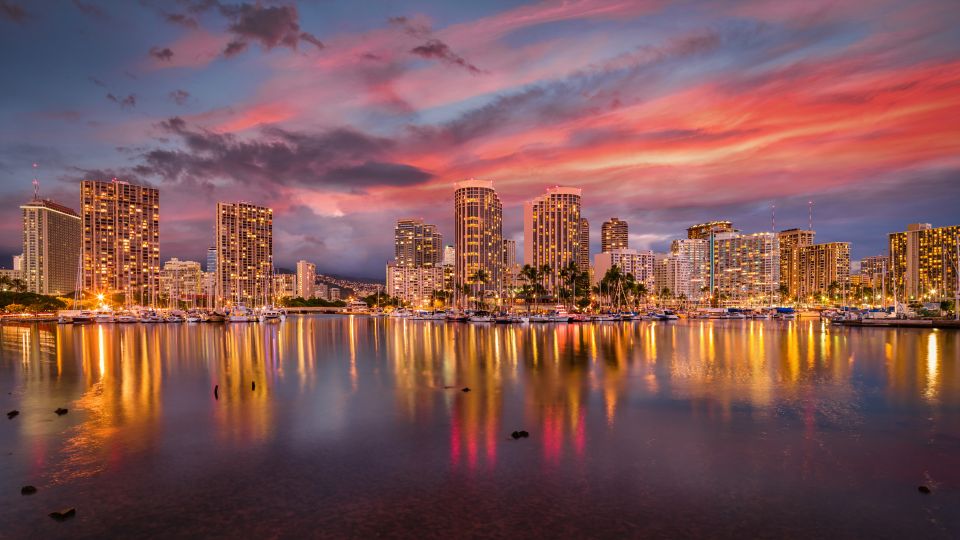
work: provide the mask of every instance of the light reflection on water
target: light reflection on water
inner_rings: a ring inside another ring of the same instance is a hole
[[[835,328],[818,321],[699,321],[491,327],[353,317],[304,316],[264,325],[2,326],[0,357],[3,410],[20,409],[21,416],[0,425],[0,482],[7,494],[28,483],[42,488],[37,497],[3,498],[0,521],[12,524],[12,534],[105,534],[122,524],[131,535],[315,533],[322,522],[324,534],[446,536],[449,527],[465,527],[469,534],[719,536],[756,535],[890,535],[924,533],[948,538],[960,532],[960,333],[949,331]],[[77,506],[79,517],[68,525],[53,523],[44,514],[62,506]],[[924,500],[915,491],[918,483],[936,485],[936,494]],[[232,512],[233,519],[209,519],[209,507]],[[515,428],[532,432],[529,440],[507,440]],[[63,418],[51,412],[61,405],[72,411]],[[147,523],[128,523],[131,515],[150,517]]]

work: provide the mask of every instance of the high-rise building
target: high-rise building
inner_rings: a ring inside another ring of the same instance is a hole
[[[594,256],[594,266],[593,283],[598,284],[613,266],[617,266],[622,274],[632,274],[636,281],[644,284],[648,292],[653,293],[655,285],[655,276],[654,271],[655,255],[651,250],[616,249],[611,251],[599,253]]]
[[[395,228],[395,261],[398,265],[411,267],[416,266],[434,267],[440,265],[442,261],[442,235],[438,232],[437,225],[425,224],[423,219],[399,219]]]
[[[246,203],[221,203],[217,203],[216,242],[218,300],[222,303],[246,303],[250,305],[259,305],[269,301],[272,294],[273,252],[273,209]]]
[[[341,299],[341,289],[332,286],[329,290],[329,301],[336,301]]]
[[[709,240],[699,239],[677,239],[672,242],[671,249],[672,254],[686,261],[686,265],[689,269],[689,288],[688,298],[700,301],[710,296],[710,285],[711,265]]]
[[[712,221],[691,226],[687,229],[688,239],[702,239],[709,240],[712,234],[735,232],[731,221]]]
[[[778,234],[780,253],[780,279],[781,287],[786,287],[787,295],[791,298],[796,298],[800,294],[801,282],[800,254],[802,249],[813,244],[816,231],[795,228],[782,231]]]
[[[905,300],[927,300],[931,301],[947,298],[953,298],[957,285],[957,276],[955,267],[956,247],[960,233],[960,225],[933,228],[929,223],[909,224],[906,231],[889,234],[890,266],[890,276],[896,287],[896,296],[901,302]]]
[[[304,260],[299,260],[296,266],[296,296],[301,298],[308,299],[315,297],[316,267],[313,263],[308,262]]]
[[[206,264],[205,271],[209,273],[216,273],[217,259],[217,250],[216,246],[208,247],[206,257]]]
[[[629,248],[629,242],[628,223],[616,217],[613,217],[603,223],[601,229],[601,252],[605,253],[617,249],[625,249]]]
[[[109,182],[85,180],[81,182],[81,193],[83,228],[83,267],[84,289],[99,293],[129,293],[128,299],[142,304],[155,303],[158,290],[160,269],[159,250],[159,193],[157,189],[115,180]]]
[[[297,288],[298,284],[298,274],[286,272],[279,272],[274,275],[274,284],[273,291],[274,297],[278,300],[284,298],[293,298],[299,296]],[[314,294],[314,297],[319,297],[318,295]]]
[[[526,203],[524,209],[524,263],[538,268],[548,264],[550,270],[543,282],[548,291],[553,291],[558,284],[561,269],[572,262],[576,264],[580,262],[581,253],[580,244],[580,229],[581,189],[557,186],[548,188],[546,193]]]
[[[516,255],[516,241],[511,239],[504,239],[504,283],[505,287],[515,288],[519,286],[519,277],[521,266]]]
[[[458,289],[469,284],[474,293],[484,296],[500,293],[502,284],[503,250],[502,223],[502,205],[491,181],[471,180],[456,183],[454,200],[455,204],[455,282]],[[480,270],[487,279],[474,284],[475,277]]]
[[[80,216],[71,209],[48,200],[36,199],[21,206],[23,217],[23,256],[14,257],[14,270],[20,272],[28,291],[41,294],[56,295],[64,295],[74,291],[81,287],[78,278],[82,240],[82,224]]]
[[[692,299],[691,267],[690,262],[686,257],[672,253],[670,254],[659,254],[655,256],[654,269],[654,281],[655,287],[653,291],[658,295],[681,299]]]
[[[817,295],[831,291],[831,287],[837,287],[832,292],[839,294],[849,288],[850,256],[850,242],[833,242],[803,246],[799,248],[798,260],[799,280],[798,297],[802,299],[811,299]]]
[[[387,265],[386,274],[386,294],[400,299],[417,307],[427,307],[432,304],[434,292],[444,289],[444,270],[442,266],[427,267],[423,266],[408,267],[392,262]]]
[[[580,245],[580,253],[577,262],[578,270],[582,272],[589,271],[591,262],[590,249],[590,228],[589,221],[585,218],[581,216],[579,233]]]
[[[160,295],[168,307],[175,307],[194,306],[199,304],[203,296],[203,273],[199,262],[180,260],[175,257],[165,262],[160,274]]]
[[[455,266],[456,262],[456,252],[454,246],[450,245],[444,246],[443,254],[442,265],[447,266]]]
[[[777,301],[780,281],[779,241],[776,233],[768,232],[745,234],[734,232],[713,233],[712,260],[712,280],[715,293],[724,299],[737,303],[768,303]]]
[[[883,281],[884,274],[886,274],[888,280],[887,284],[888,288],[891,284],[889,281],[890,268],[889,259],[886,255],[878,255],[862,258],[860,264],[860,278],[862,286],[878,289],[882,288],[884,284]]]

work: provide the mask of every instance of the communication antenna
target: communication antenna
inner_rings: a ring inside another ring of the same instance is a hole
[[[39,181],[37,175],[38,163],[33,163],[32,166],[34,170],[34,177],[32,181],[34,192],[34,200],[39,200]]]
[[[812,222],[813,208],[814,203],[811,199],[811,201],[808,201],[808,230],[813,230]]]
[[[775,216],[775,203],[771,203],[771,217],[772,231],[776,233]]]

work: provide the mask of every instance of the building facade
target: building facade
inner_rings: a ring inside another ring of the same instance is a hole
[[[160,276],[160,295],[167,307],[191,307],[201,305],[204,299],[203,273],[199,262],[181,260],[173,258],[164,263]]]
[[[603,223],[601,227],[601,252],[606,253],[616,249],[629,249],[629,234],[627,222],[623,221],[616,217],[613,217]]]
[[[800,247],[798,256],[799,282],[798,295],[800,299],[809,301],[816,300],[818,296],[828,293],[841,294],[849,289],[850,265],[850,242],[831,242]]]
[[[316,268],[314,264],[304,260],[299,260],[296,266],[296,296],[301,298],[308,299],[315,297],[316,273]]]
[[[205,271],[209,273],[216,273],[216,263],[217,259],[216,254],[217,246],[212,246],[207,249],[205,265]]]
[[[710,296],[711,253],[709,240],[699,239],[678,239],[671,242],[671,254],[684,260],[689,272],[689,282],[687,298],[694,300],[701,301]]]
[[[896,288],[895,295],[899,300],[932,301],[953,298],[957,287],[957,276],[955,264],[958,238],[960,238],[960,225],[933,228],[929,223],[908,224],[907,231],[889,234],[890,276]]]
[[[682,299],[693,299],[693,294],[691,276],[692,268],[689,260],[685,257],[678,254],[671,253],[655,255],[654,270],[654,288],[652,292],[663,298]]]
[[[85,180],[81,182],[81,210],[83,230],[83,281],[85,290],[97,293],[122,293],[135,303],[154,304],[158,293],[160,269],[159,250],[159,193],[157,189],[114,180],[109,182]]]
[[[48,200],[37,199],[21,206],[23,221],[23,255],[14,258],[14,269],[20,272],[29,292],[50,295],[66,295],[83,287],[78,279],[79,274],[82,240],[82,221],[80,216],[71,209]]]
[[[884,285],[884,275],[889,280],[889,274],[890,266],[888,257],[884,255],[877,255],[863,258],[860,262],[860,285],[864,287],[868,287],[880,290]],[[885,285],[890,286],[889,281]]]
[[[432,305],[435,291],[444,290],[444,272],[442,266],[426,267],[410,267],[391,263],[387,265],[386,280],[386,293],[416,307],[426,308]]]
[[[653,293],[655,286],[655,276],[654,272],[655,256],[651,250],[616,249],[611,251],[596,254],[594,258],[594,264],[593,285],[598,284],[612,267],[617,266],[622,274],[632,274],[636,281],[644,284],[648,292]]]
[[[550,267],[544,282],[547,291],[553,292],[559,284],[559,276],[561,269],[572,263],[578,264],[582,255],[580,247],[580,231],[581,189],[557,186],[549,188],[545,194],[524,204],[524,264],[540,268],[546,265]]]
[[[399,219],[395,228],[395,263],[404,266],[417,266],[432,267],[442,265],[443,251],[442,235],[438,232],[437,225],[427,224],[421,219]]]
[[[255,306],[268,302],[272,295],[273,276],[273,209],[246,203],[218,203],[216,225],[218,304],[244,303]]]
[[[582,272],[590,271],[589,270],[591,262],[590,249],[590,228],[589,221],[585,218],[582,217],[580,221],[580,229],[579,233],[580,239],[580,253],[577,262],[578,270]]]
[[[781,287],[785,289],[789,298],[797,298],[801,293],[801,276],[800,253],[806,247],[814,244],[815,231],[794,228],[782,231],[778,234],[780,249],[780,277]]]
[[[502,204],[491,181],[471,180],[456,183],[454,196],[455,246],[455,288],[461,290],[465,287],[469,287],[472,294],[487,296],[501,294],[503,268]],[[474,283],[479,270],[487,277],[481,282]]]
[[[779,243],[777,235],[771,232],[744,234],[733,232],[713,233],[712,258],[712,281],[715,294],[721,299],[742,305],[752,303],[773,303],[778,300],[780,279]]]
[[[688,239],[698,239],[709,240],[712,234],[735,232],[731,221],[712,221],[691,226],[687,229]]]

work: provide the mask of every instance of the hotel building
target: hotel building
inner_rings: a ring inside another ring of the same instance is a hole
[[[296,266],[296,296],[301,298],[308,299],[315,297],[316,267],[313,263],[308,262],[304,260],[299,260]]]
[[[454,196],[455,236],[455,284],[457,288],[470,285],[472,290],[482,295],[499,294],[502,286],[503,264],[502,205],[491,181],[472,179],[456,183]],[[484,282],[473,285],[473,277],[479,270],[483,270],[487,278]]]
[[[293,273],[276,273],[274,276],[273,295],[277,299],[298,297],[297,287],[298,283],[297,274]],[[319,297],[315,289],[314,297]]]
[[[889,234],[890,275],[894,284],[897,298],[904,300],[926,300],[933,301],[945,298],[953,298],[957,287],[956,258],[957,243],[960,239],[960,225],[933,228],[929,223],[909,224],[906,231]]]
[[[603,223],[601,229],[601,252],[606,253],[616,249],[625,249],[629,248],[628,229],[628,223],[616,217],[613,217]]]
[[[590,228],[589,221],[585,218],[582,217],[580,221],[580,228],[579,232],[580,242],[580,254],[577,262],[578,270],[582,272],[589,271],[591,259],[590,254]]]
[[[164,263],[160,276],[160,294],[168,307],[176,307],[194,306],[198,304],[204,293],[203,282],[203,273],[199,262],[181,260],[173,258]]]
[[[799,273],[798,298],[803,299],[812,299],[817,295],[829,291],[831,284],[836,285],[838,293],[847,289],[849,285],[850,261],[850,242],[832,242],[830,243],[816,244],[800,247],[798,251],[798,265]]]
[[[141,304],[154,303],[158,290],[160,269],[159,252],[159,190],[115,180],[109,182],[85,180],[81,182],[81,210],[83,230],[83,287],[88,291],[107,294],[116,293],[129,293],[128,299]]]
[[[795,228],[781,231],[778,235],[780,247],[780,279],[781,285],[786,287],[787,295],[791,298],[796,298],[801,295],[801,283],[802,277],[800,260],[803,249],[814,244],[815,231]]]
[[[702,239],[679,239],[673,241],[671,245],[671,254],[683,260],[689,269],[689,282],[687,298],[700,300],[711,295],[709,291],[711,271],[711,258],[710,241]]]
[[[632,274],[636,281],[644,284],[648,292],[653,292],[655,287],[655,276],[654,271],[655,257],[653,252],[649,250],[637,250],[624,248],[596,254],[594,258],[594,264],[593,285],[598,284],[613,266],[617,266],[622,274]]]
[[[709,240],[712,234],[736,232],[730,221],[713,221],[692,226],[687,229],[688,239],[700,239]]]
[[[429,307],[432,303],[434,291],[444,290],[444,270],[442,266],[427,267],[423,266],[409,267],[392,262],[387,265],[386,280],[386,294],[397,298],[416,307]]]
[[[66,295],[80,288],[78,281],[78,271],[80,264],[82,225],[80,216],[71,209],[48,200],[36,199],[21,206],[23,218],[23,254],[19,258],[14,256],[14,270],[19,270],[29,292],[49,295]]]
[[[580,242],[580,230],[581,188],[557,187],[548,188],[545,194],[525,203],[524,210],[524,263],[536,267],[549,266],[550,271],[543,282],[548,291],[554,291],[558,284],[560,270],[571,262],[579,264],[581,255]]]
[[[865,287],[869,287],[880,290],[884,285],[883,281],[884,273],[888,278],[887,287],[890,288],[889,276],[890,266],[888,257],[884,255],[877,255],[863,258],[860,262],[860,284]]]
[[[738,303],[751,302],[768,303],[777,300],[780,280],[779,244],[777,234],[770,232],[744,234],[733,232],[713,233],[712,258],[712,277],[713,289],[718,296],[722,295],[728,300]]]
[[[395,262],[400,266],[417,267],[421,266],[430,267],[438,266],[442,263],[443,249],[442,237],[439,233],[436,225],[427,224],[421,219],[399,219],[395,228]]]
[[[270,300],[273,281],[273,209],[246,203],[217,203],[216,242],[218,303],[245,303],[257,306]]]
[[[504,285],[508,288],[514,288],[520,285],[519,278],[521,267],[517,259],[516,252],[516,241],[511,239],[504,239]]]
[[[685,257],[672,253],[655,256],[654,271],[654,294],[663,295],[667,290],[671,298],[691,299],[693,295],[691,277],[691,266],[689,260]]]

